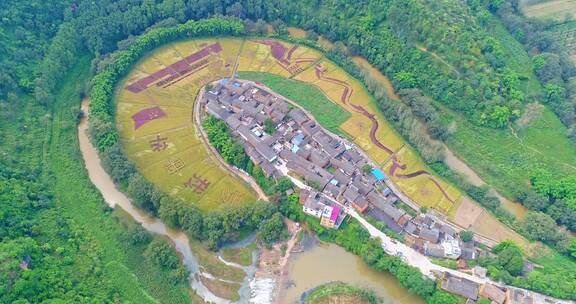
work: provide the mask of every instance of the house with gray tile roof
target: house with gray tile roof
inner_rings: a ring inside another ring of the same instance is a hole
[[[349,202],[353,202],[358,198],[359,194],[358,189],[357,187],[353,185],[349,185],[343,193],[342,195],[344,199],[345,199]]]
[[[341,170],[340,169],[336,169],[333,174],[335,179],[337,180],[339,185],[348,185],[348,184],[351,180],[352,179]]]
[[[312,136],[317,132],[321,130],[320,126],[317,125],[315,121],[309,120],[311,121],[304,122],[302,125],[302,129],[304,133],[308,136]]]
[[[340,159],[335,158],[331,158],[330,160],[330,164],[336,168],[340,169],[349,176],[353,175],[356,169],[356,167],[352,164],[346,161],[344,161]]]
[[[385,204],[383,205],[378,207],[389,216],[396,222],[405,214],[405,211],[401,209],[395,207],[394,205],[390,204]]]
[[[239,114],[232,114],[234,115],[230,115],[225,121],[226,123],[232,131],[236,131],[239,126],[241,125],[241,121],[239,119]]]
[[[439,230],[435,229],[430,229],[426,227],[420,227],[420,231],[419,236],[420,237],[423,239],[433,243],[438,243],[439,239],[439,234],[440,236]]]
[[[298,108],[293,108],[288,114],[288,116],[294,120],[298,125],[302,125],[305,122],[309,120],[307,116],[304,112],[304,111]]]
[[[480,285],[472,281],[466,279],[453,276],[446,272],[443,279],[441,283],[441,288],[451,293],[453,293],[469,299],[476,300],[478,299]]]
[[[309,155],[309,160],[316,165],[323,168],[327,166],[329,163],[329,157],[321,152],[321,151],[316,150],[312,150],[310,156]]]

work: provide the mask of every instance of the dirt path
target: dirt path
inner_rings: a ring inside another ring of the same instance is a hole
[[[428,49],[422,46],[417,46],[417,50],[418,48],[419,50],[427,53],[434,57],[434,58],[438,60],[451,69],[458,77],[459,78],[461,77],[461,73],[452,65],[446,61],[436,53],[428,51]]]
[[[199,93],[194,104],[193,115],[192,119],[196,129],[200,136],[205,147],[210,150],[209,156],[217,161],[214,161],[222,168],[230,172],[235,176],[239,177],[251,186],[255,190],[258,195],[259,199],[265,201],[269,201],[269,199],[262,189],[260,187],[253,178],[246,173],[232,166],[226,162],[209,142],[207,135],[203,129],[200,124],[201,119],[200,108],[200,102],[204,97],[205,90],[206,89],[202,88]]]
[[[297,242],[298,232],[302,229],[297,223],[285,218],[284,221],[289,231],[290,237],[285,243],[281,242],[276,244],[269,249],[263,247],[258,260],[258,267],[255,276],[256,280],[264,281],[266,280],[274,282],[274,286],[270,297],[273,303],[282,303],[283,297],[287,284],[286,280],[288,279],[287,270],[287,266],[290,259],[291,253]],[[286,244],[286,249],[283,255],[282,244]]]

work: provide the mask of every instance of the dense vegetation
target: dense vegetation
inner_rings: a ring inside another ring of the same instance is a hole
[[[502,3],[495,3],[490,6],[491,10],[499,16],[507,28],[525,47],[532,55],[533,67],[545,90],[543,98],[569,128],[568,133],[572,140],[576,140],[576,84],[574,76],[576,76],[576,69],[569,57],[569,51],[563,43],[554,37],[558,34],[552,28],[558,23],[553,21],[542,21],[535,18],[526,18],[522,14],[519,1],[515,0]]]
[[[16,91],[32,92],[34,89],[37,65],[43,58],[51,39],[58,30],[59,25],[64,20],[65,8],[69,1],[54,0],[56,1],[1,1],[0,6],[0,100],[7,99],[12,103],[16,102],[18,98]]]
[[[0,6],[0,154],[0,244],[2,248],[0,286],[1,301],[11,302],[20,299],[36,302],[53,299],[81,302],[87,298],[105,301],[134,300],[147,303],[149,289],[172,302],[190,301],[181,284],[173,283],[176,288],[150,288],[171,275],[150,257],[139,263],[149,244],[130,245],[122,240],[122,221],[103,210],[102,200],[88,181],[79,156],[74,125],[77,121],[77,105],[89,74],[87,60],[93,57],[92,72],[102,72],[93,82],[93,137],[102,151],[104,164],[118,183],[136,197],[140,206],[165,218],[172,218],[174,226],[196,231],[201,227],[201,237],[214,247],[221,241],[234,237],[234,229],[250,224],[244,215],[233,219],[229,228],[220,226],[228,214],[219,213],[208,219],[198,216],[182,219],[190,205],[171,203],[175,210],[166,210],[165,197],[138,175],[121,152],[112,121],[113,109],[111,98],[115,82],[129,70],[134,59],[166,41],[203,34],[240,34],[243,30],[237,21],[183,22],[219,14],[251,19],[247,27],[263,34],[267,26],[262,20],[274,21],[275,28],[284,29],[281,21],[308,29],[312,37],[318,33],[336,42],[337,50],[328,54],[331,59],[342,55],[361,54],[392,79],[411,111],[401,106],[387,106],[398,113],[395,124],[410,141],[430,162],[438,159],[432,138],[445,140],[451,136],[450,120],[445,113],[454,113],[460,127],[454,136],[465,144],[482,132],[499,149],[511,138],[475,126],[501,128],[517,117],[516,127],[533,116],[538,107],[525,107],[523,103],[541,99],[549,104],[568,127],[568,135],[574,138],[574,70],[561,48],[551,39],[550,24],[522,18],[515,1],[433,1],[423,0],[351,3],[341,0],[316,2],[302,1],[222,1],[144,0],[50,1],[1,1]],[[544,212],[530,215],[536,225],[532,228],[527,220],[520,226],[525,234],[554,246],[562,252],[574,255],[576,245],[558,232],[554,222],[574,229],[573,193],[570,189],[571,176],[556,183],[558,171],[535,176],[532,181],[538,193],[528,192],[519,195],[523,203],[531,209]],[[505,151],[486,162],[498,165],[482,171],[488,176],[501,175],[504,166],[507,174],[494,179],[502,189],[526,189],[525,181],[510,173],[515,166],[526,172],[534,163],[533,159]],[[533,69],[544,86],[542,90],[531,79],[532,72],[510,58],[508,34],[495,35],[499,30],[488,10],[497,14],[509,30],[532,54]],[[561,269],[571,269],[570,264],[558,257],[558,276],[554,278],[534,275],[532,288],[546,292],[563,280],[574,281]],[[486,189],[471,188],[474,197],[497,214],[499,209]],[[261,174],[259,184],[276,187]],[[23,260],[32,261],[26,271],[19,267]],[[266,215],[278,222],[274,212],[263,210]],[[147,31],[140,39],[133,37]]]

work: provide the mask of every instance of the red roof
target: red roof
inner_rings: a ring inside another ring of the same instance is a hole
[[[333,206],[332,212],[330,218],[331,221],[336,221],[341,210],[340,207],[336,206]]]

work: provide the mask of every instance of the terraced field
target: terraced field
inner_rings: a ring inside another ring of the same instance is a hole
[[[463,196],[459,190],[432,174],[418,155],[394,130],[377,108],[373,98],[362,84],[316,50],[276,40],[220,38],[188,41],[171,44],[157,50],[140,62],[122,84],[117,94],[118,107],[117,122],[124,147],[146,177],[169,193],[194,203],[204,210],[211,210],[223,206],[255,200],[254,194],[240,181],[219,167],[209,156],[192,122],[192,105],[200,87],[212,81],[232,75],[234,67],[237,66],[237,75],[266,83],[272,79],[265,75],[276,76],[276,92],[283,84],[277,80],[286,79],[314,87],[319,94],[324,94],[323,104],[305,101],[311,95],[301,94],[304,100],[294,100],[313,112],[319,121],[331,119],[322,115],[333,115],[335,111],[322,111],[322,107],[331,102],[338,106],[334,110],[347,112],[340,124],[333,126],[360,147],[396,182],[402,191],[420,205],[432,208],[455,218]]]

